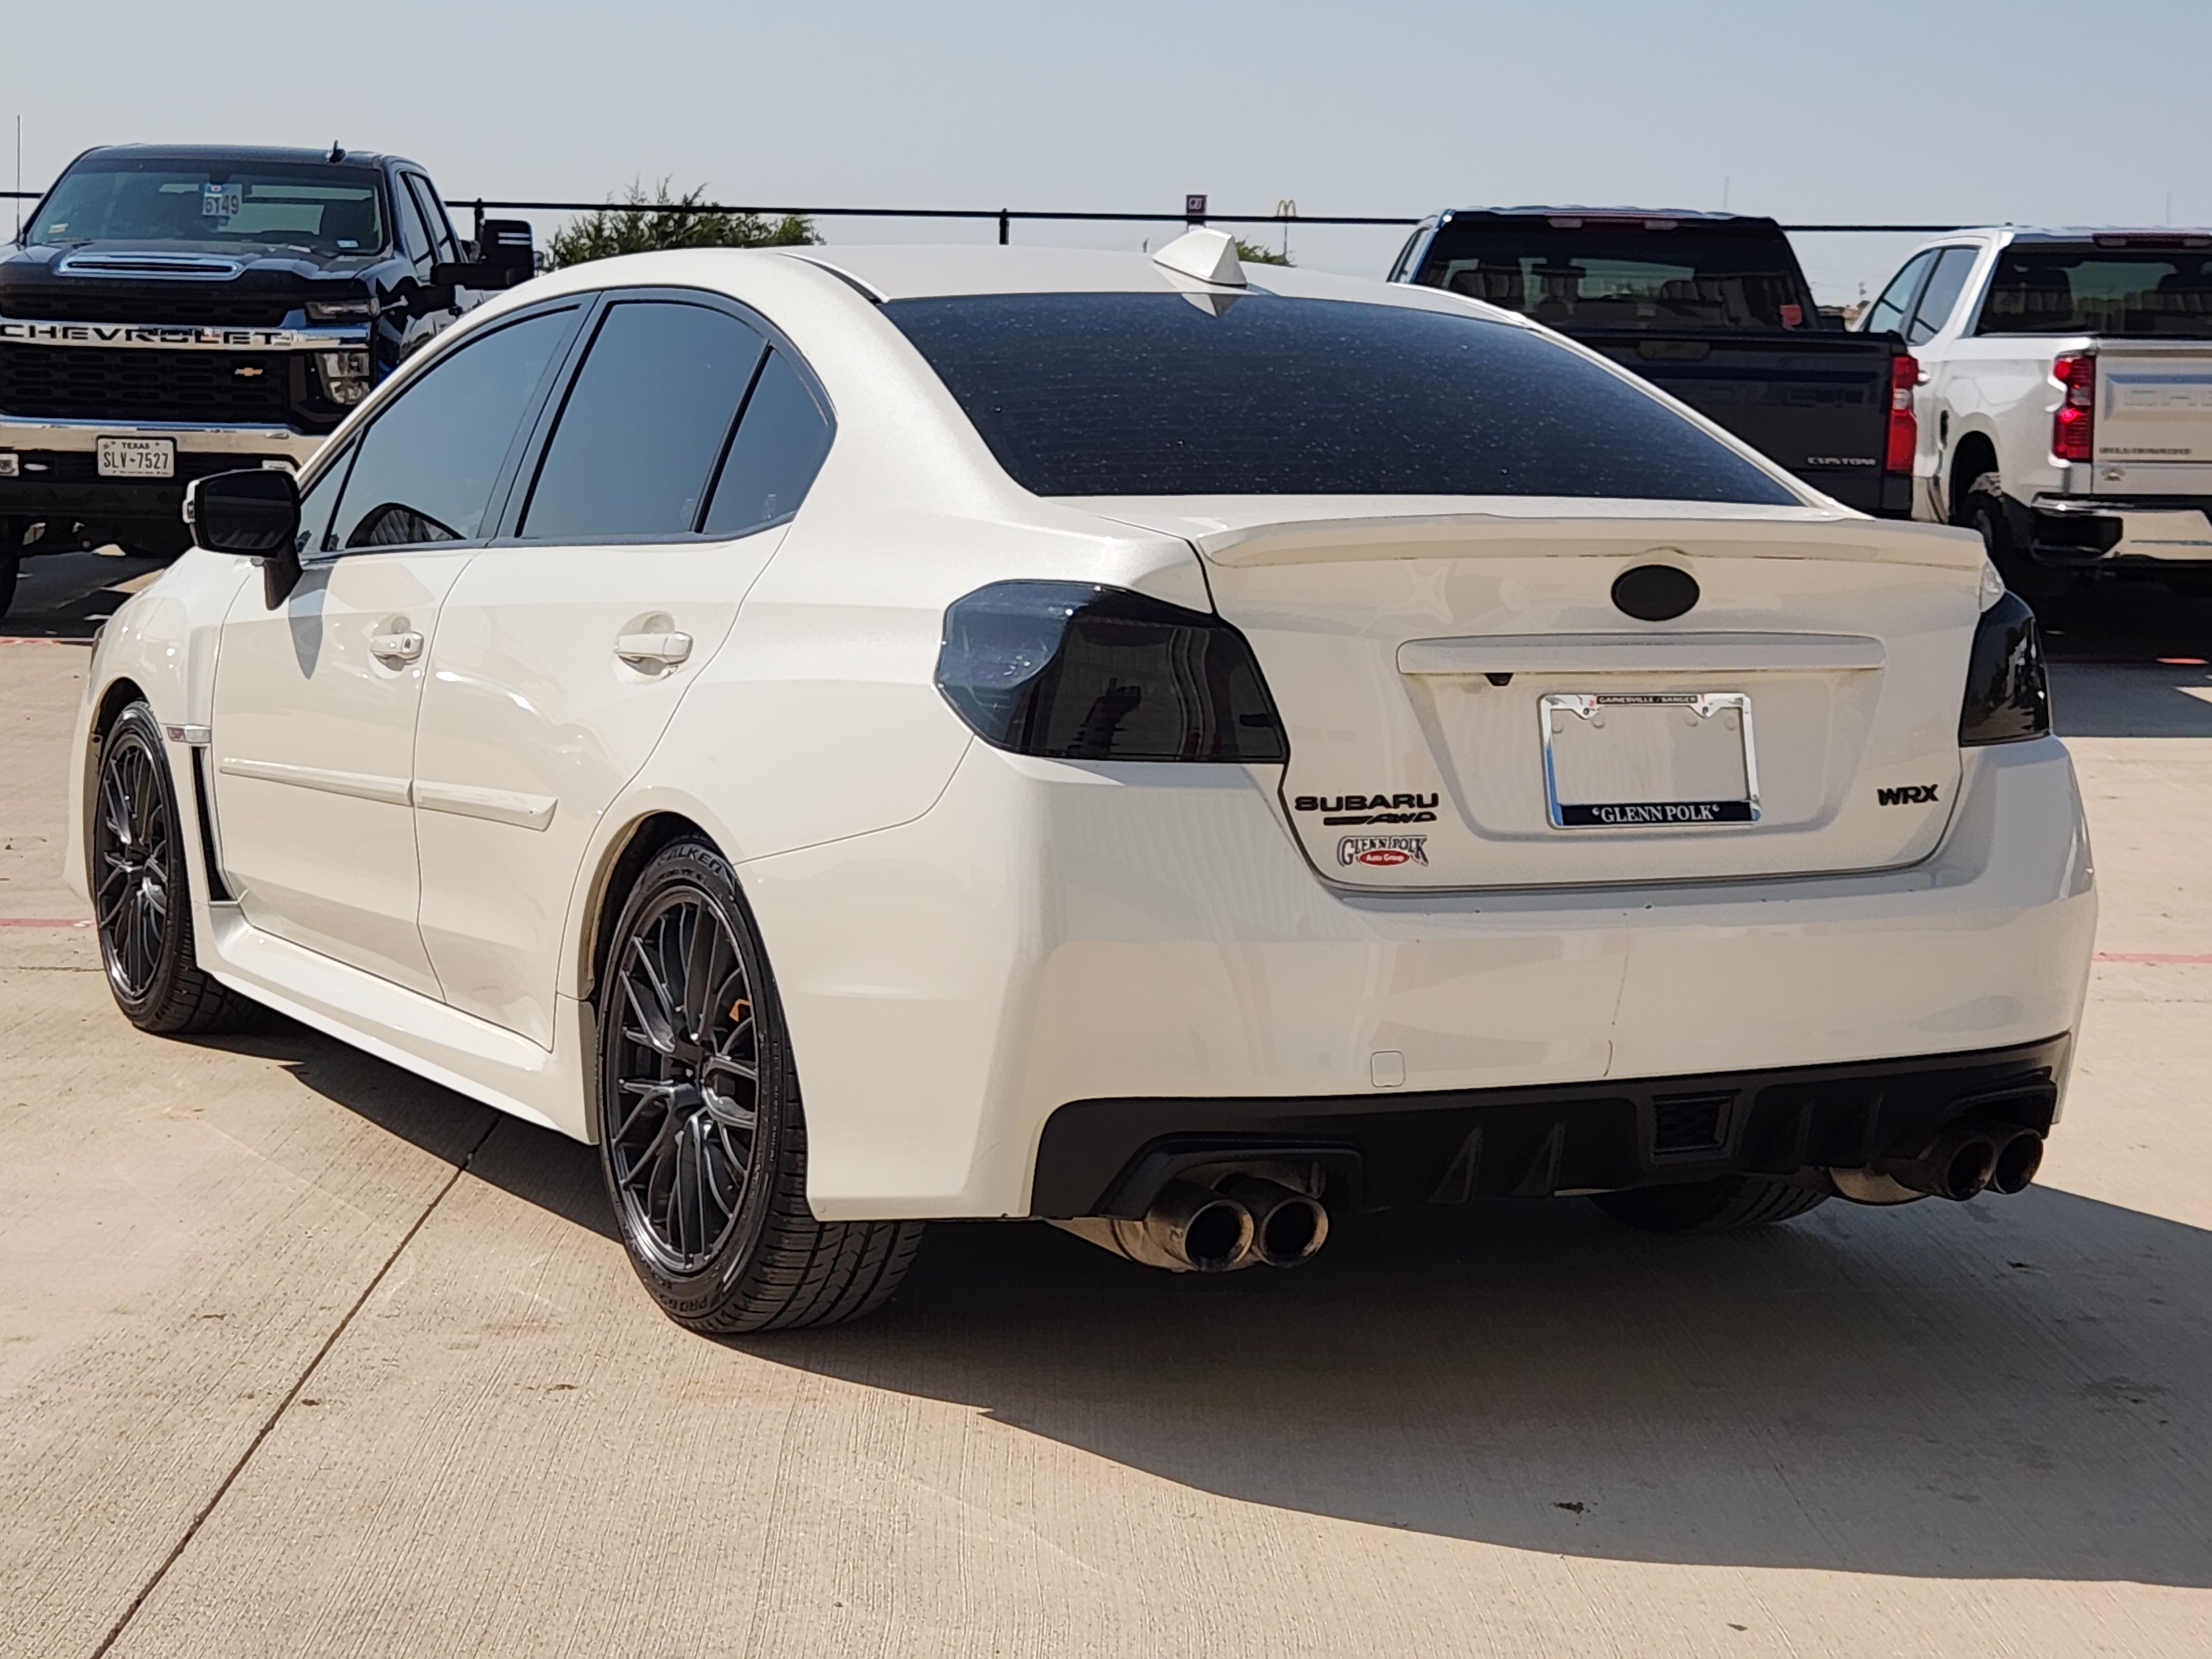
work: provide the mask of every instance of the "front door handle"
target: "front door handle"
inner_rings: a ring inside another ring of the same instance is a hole
[[[413,661],[420,656],[424,646],[423,635],[418,631],[406,630],[373,635],[370,642],[372,653],[380,659],[390,661]]]
[[[617,637],[614,653],[623,661],[635,666],[671,667],[687,660],[693,644],[692,636],[679,631],[627,633]]]

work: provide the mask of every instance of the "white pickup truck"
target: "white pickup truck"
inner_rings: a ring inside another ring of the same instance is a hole
[[[2212,230],[2027,229],[2011,227],[1948,233],[1914,252],[1859,321],[1863,330],[1901,332],[1920,365],[1913,516],[1980,528],[2007,582],[2029,599],[2055,598],[2091,577],[2148,577],[2184,592],[2212,593]]]

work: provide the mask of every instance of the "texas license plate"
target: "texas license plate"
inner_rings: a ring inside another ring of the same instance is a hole
[[[104,477],[144,478],[169,478],[174,476],[175,446],[173,439],[159,438],[101,437],[96,440],[98,476]]]
[[[1751,705],[1744,693],[1715,692],[1653,694],[1550,694],[1540,699],[1549,819],[1556,828],[1674,828],[1756,823],[1759,811]]]

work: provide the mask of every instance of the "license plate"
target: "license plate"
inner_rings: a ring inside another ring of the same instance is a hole
[[[1747,695],[1719,692],[1641,695],[1568,693],[1545,695],[1540,701],[1549,820],[1555,828],[1674,828],[1754,823],[1759,813],[1752,712]]]
[[[173,440],[163,438],[102,437],[96,440],[98,475],[103,477],[136,477],[169,478],[174,475],[175,445]]]

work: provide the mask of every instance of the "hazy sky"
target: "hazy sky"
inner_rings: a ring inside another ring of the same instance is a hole
[[[779,204],[1178,210],[1185,191],[1206,191],[1218,210],[1417,215],[1443,206],[1541,202],[1720,207],[1798,221],[2154,222],[2212,222],[2203,83],[2212,52],[2212,5],[2131,0],[1797,5],[1717,0],[1682,6],[1368,0],[1366,4],[1054,3],[684,3],[673,0],[473,6],[398,0],[334,8],[106,0],[91,9],[9,4],[0,116],[22,116],[24,184],[37,188],[81,148],[112,141],[229,141],[398,149],[425,163],[451,195],[599,200],[635,178],[708,185],[717,199]],[[1823,297],[1847,298],[1893,268],[1899,240],[1811,237],[1799,249]],[[1291,235],[1301,263],[1380,275],[1401,233],[1307,229]],[[831,241],[994,236],[994,228],[823,220]],[[1133,246],[1158,229],[1030,225],[1017,240]]]

